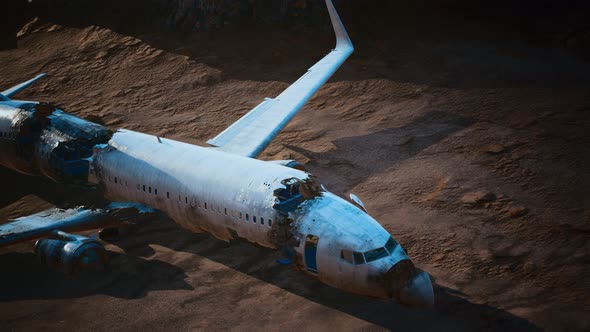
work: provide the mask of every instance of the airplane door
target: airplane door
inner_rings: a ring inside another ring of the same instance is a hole
[[[318,236],[312,235],[311,234],[306,236],[305,251],[305,262],[307,270],[314,273],[318,273],[316,255],[317,257],[317,247],[319,239]]]

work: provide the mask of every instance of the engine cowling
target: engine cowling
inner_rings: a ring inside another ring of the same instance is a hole
[[[306,171],[305,167],[301,164],[298,162],[294,160],[271,160],[273,161],[268,161],[268,162],[281,165],[282,166],[284,166],[296,169],[303,171]]]
[[[59,231],[53,233],[52,237],[38,240],[35,244],[34,251],[43,263],[55,270],[69,274],[73,274],[85,270],[100,270],[104,268],[108,261],[108,256],[104,247],[95,240],[83,236],[71,234]]]

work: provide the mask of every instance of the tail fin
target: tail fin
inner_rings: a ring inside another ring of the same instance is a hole
[[[32,79],[17,85],[0,93],[0,100],[7,100],[14,95],[23,90],[45,76],[46,76],[46,73],[41,73],[43,74],[38,75]]]

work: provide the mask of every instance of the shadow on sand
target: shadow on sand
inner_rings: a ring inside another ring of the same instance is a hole
[[[574,5],[550,6],[572,16],[572,20],[556,23],[552,35],[563,33],[563,42],[552,40],[534,43],[529,40],[544,40],[550,33],[538,30],[539,21],[548,13],[530,10],[544,6],[526,5],[508,1],[492,5],[467,1],[425,1],[409,4],[358,1],[356,7],[341,6],[343,20],[356,47],[355,53],[336,74],[332,80],[357,80],[381,78],[424,85],[460,88],[537,87],[575,87],[586,86],[590,65],[579,61],[564,46],[568,29],[587,31],[586,5],[579,9]],[[321,13],[322,24],[312,24],[302,16],[283,24],[264,24],[248,19],[226,25],[219,31],[183,33],[165,29],[166,9],[136,1],[90,1],[59,7],[38,7],[35,14],[48,22],[82,28],[94,25],[105,27],[122,34],[134,36],[162,50],[187,56],[196,61],[222,70],[225,77],[244,80],[293,82],[334,46],[334,38],[323,6],[318,6],[317,11]]]
[[[97,294],[103,294],[119,298],[132,299],[144,297],[151,291],[179,289],[192,290],[192,286],[185,281],[186,275],[183,270],[173,265],[157,260],[147,260],[140,257],[109,252],[110,258],[110,265],[103,271],[85,271],[79,274],[71,276],[52,271],[41,263],[33,253],[14,252],[0,255],[0,264],[5,267],[0,277],[0,302],[7,302],[26,299],[52,299],[77,298]]]
[[[162,219],[140,228],[137,232],[112,243],[126,251],[126,255],[111,253],[111,262],[106,271],[87,272],[74,276],[68,276],[50,271],[39,263],[33,254],[11,253],[0,255],[0,266],[11,267],[2,271],[0,287],[0,303],[26,299],[53,299],[76,298],[96,294],[100,294],[127,299],[140,298],[155,290],[192,290],[194,286],[185,281],[187,274],[182,268],[161,261],[142,258],[153,254],[153,249],[149,245],[158,245],[179,252],[194,254],[194,263],[203,258],[214,261],[317,303],[343,312],[388,329],[419,330],[451,330],[455,331],[490,330],[514,331],[539,330],[536,326],[525,320],[500,309],[483,304],[476,304],[469,301],[458,291],[435,285],[436,307],[429,309],[415,309],[402,307],[391,301],[354,295],[325,285],[290,268],[276,263],[279,253],[243,242],[228,243],[214,239],[205,234],[196,234],[180,228],[172,220]]]
[[[441,111],[431,111],[415,118],[404,126],[383,129],[366,135],[345,137],[337,139],[332,142],[335,148],[325,152],[313,152],[297,146],[285,145],[290,149],[301,154],[311,160],[305,166],[312,173],[319,177],[324,184],[332,191],[339,194],[355,186],[360,182],[371,176],[378,174],[403,161],[415,156],[425,149],[436,144],[455,133],[468,127],[475,121],[472,119]]]

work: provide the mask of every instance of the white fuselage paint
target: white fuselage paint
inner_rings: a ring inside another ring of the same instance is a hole
[[[302,171],[254,159],[237,156],[211,149],[162,138],[126,130],[122,130],[115,133],[109,143],[94,154],[91,172],[97,182],[104,186],[106,198],[115,201],[127,201],[138,202],[161,210],[182,226],[196,232],[208,232],[220,239],[228,241],[234,238],[229,230],[234,230],[239,237],[269,248],[276,247],[270,235],[271,228],[268,221],[277,222],[279,215],[273,208],[275,202],[274,189],[284,188],[280,181],[294,177],[305,180],[310,175]]]
[[[106,198],[113,201],[137,202],[161,210],[183,227],[196,232],[207,232],[224,241],[239,237],[266,247],[278,249],[271,233],[281,217],[273,207],[277,199],[273,194],[276,189],[285,188],[281,181],[291,178],[305,180],[311,178],[309,173],[272,163],[222,152],[215,149],[197,146],[127,130],[119,130],[106,145],[96,147],[91,165],[90,180],[104,188]],[[390,235],[380,224],[367,214],[350,203],[324,190],[321,196],[303,202],[299,208],[289,213],[289,218],[293,225],[291,231],[299,242],[294,246],[296,264],[309,274],[330,285],[356,293],[381,297],[389,296],[382,283],[370,282],[372,276],[383,276],[392,266],[408,257],[399,244],[391,255],[372,262],[358,265],[350,263],[340,258],[342,249],[358,252],[364,252],[384,246]],[[306,269],[306,235],[318,236],[316,259],[317,273]],[[270,228],[269,221],[275,226]]]

